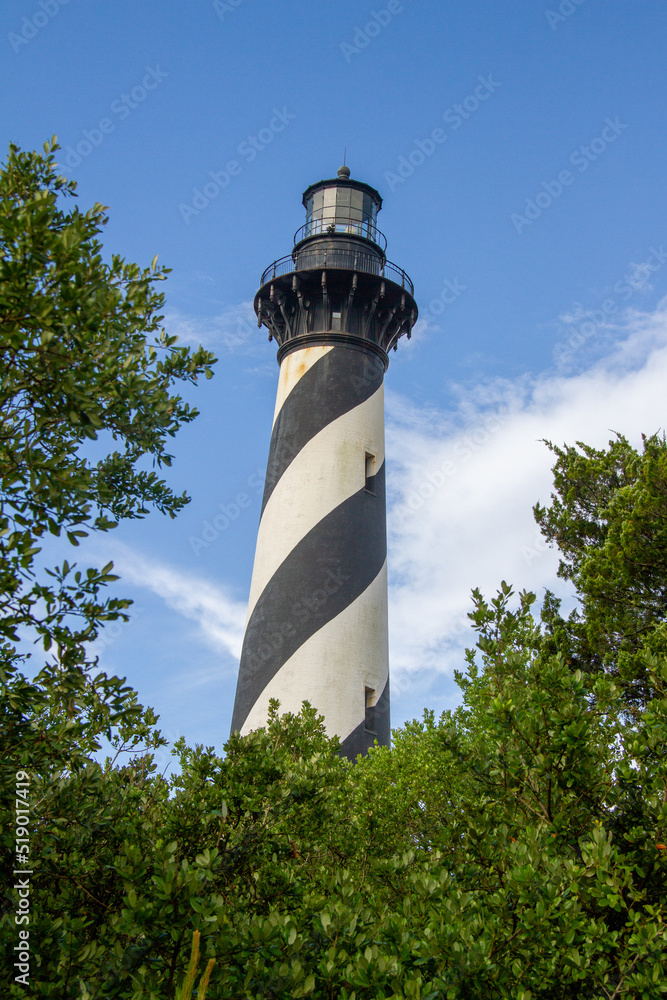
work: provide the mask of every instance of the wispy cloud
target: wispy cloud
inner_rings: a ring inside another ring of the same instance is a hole
[[[115,569],[123,579],[137,586],[147,588],[161,598],[169,608],[196,624],[202,639],[215,650],[227,654],[237,661],[240,656],[247,604],[233,600],[223,586],[153,559],[145,558],[130,550],[127,546],[115,543],[111,552]]]
[[[220,314],[210,317],[199,317],[188,315],[174,310],[166,312],[164,316],[164,327],[169,334],[178,336],[179,340],[185,344],[195,344],[219,351],[252,353],[259,347],[264,348],[263,337],[258,338],[257,321],[251,301],[226,307]]]

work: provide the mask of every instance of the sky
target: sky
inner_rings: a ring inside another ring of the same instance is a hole
[[[345,155],[353,177],[377,187],[385,201],[377,223],[388,239],[388,256],[411,275],[421,315],[412,338],[392,354],[386,380],[392,724],[456,706],[460,694],[453,677],[474,637],[467,616],[473,587],[492,597],[502,580],[539,595],[551,587],[572,607],[572,592],[556,577],[557,555],[543,543],[532,517],[533,504],[550,498],[552,457],[544,442],[605,444],[616,431],[633,440],[664,428],[667,368],[666,71],[666,9],[654,0],[518,0],[510,6],[489,2],[306,0],[5,0],[0,11],[3,150],[10,141],[32,150],[56,133],[61,171],[78,183],[79,204],[110,206],[104,249],[146,266],[156,254],[172,271],[166,284],[165,327],[184,343],[209,347],[219,358],[214,379],[186,393],[201,415],[175,439],[169,483],[193,499],[176,521],[155,514],[88,541],[76,554],[82,564],[113,560],[121,578],[114,592],[134,599],[131,623],[110,626],[95,646],[103,669],[125,678],[160,716],[164,735],[222,748],[229,732],[278,374],[274,345],[257,326],[251,304],[264,267],[291,251],[293,232],[305,221],[300,195],[309,184],[335,174]]]

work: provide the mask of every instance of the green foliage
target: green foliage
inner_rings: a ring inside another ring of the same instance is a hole
[[[54,569],[44,567],[40,552],[46,537],[61,537],[63,546],[75,546],[91,531],[109,531],[123,518],[143,517],[152,506],[174,517],[189,498],[174,494],[153,469],[171,464],[166,442],[197,412],[171,391],[175,382],[193,383],[210,374],[214,358],[207,351],[182,349],[160,326],[163,297],[155,288],[168,272],[155,264],[144,270],[115,256],[106,264],[98,237],[107,219],[101,204],[83,213],[70,204],[76,186],[57,174],[54,154],[58,148],[54,138],[41,153],[24,152],[12,145],[0,175],[0,700],[3,706],[0,739],[0,802],[2,807],[3,939],[13,926],[14,810],[16,769],[29,773],[31,802],[40,804],[35,835],[43,847],[41,874],[47,881],[63,850],[72,863],[64,880],[77,880],[96,860],[77,856],[78,830],[62,849],[60,836],[70,815],[77,816],[90,804],[90,825],[101,831],[130,823],[120,800],[105,796],[115,781],[126,782],[122,768],[104,779],[91,757],[110,736],[120,749],[146,751],[165,743],[155,729],[155,716],[138,705],[134,694],[120,679],[98,672],[86,649],[106,622],[126,618],[129,600],[105,597],[104,588],[115,579],[111,566],[81,569],[67,559]],[[44,917],[45,946],[55,935],[71,940],[76,928],[96,924],[86,909],[78,905]],[[31,643],[43,647],[44,658],[30,652]],[[53,795],[60,796],[60,812],[53,813]],[[14,965],[8,952],[5,965],[8,974]],[[149,773],[144,760],[136,773]],[[32,680],[20,672],[31,666]],[[130,768],[130,784],[139,780]]]
[[[211,748],[174,746],[179,772],[168,780],[157,773],[152,752],[164,744],[154,716],[119,679],[92,675],[85,647],[106,621],[124,615],[128,605],[101,597],[113,569],[79,571],[67,564],[47,577],[39,575],[34,551],[46,531],[105,530],[122,516],[141,516],[150,504],[174,514],[182,502],[162,483],[144,478],[137,464],[142,455],[164,463],[163,441],[191,412],[177,400],[159,409],[172,380],[204,374],[208,359],[163,344],[165,356],[139,345],[140,332],[153,330],[152,283],[160,274],[104,270],[85,216],[57,214],[55,195],[64,187],[44,158],[12,151],[2,183],[13,210],[26,212],[5,249],[13,264],[1,272],[5,299],[52,278],[58,346],[40,354],[34,308],[23,310],[24,375],[4,404],[3,473],[5,650],[2,679],[3,882],[7,888],[0,940],[6,997],[20,998],[28,991],[13,979],[15,851],[11,800],[17,768],[31,776],[31,996],[56,1000],[232,1000],[404,1000],[654,1000],[667,992],[664,970],[667,881],[667,653],[663,646],[665,442],[651,437],[639,455],[621,437],[606,451],[558,448],[553,505],[536,511],[541,526],[563,555],[562,573],[576,585],[582,609],[566,621],[548,594],[539,619],[532,615],[535,597],[504,584],[491,601],[475,591],[471,621],[478,637],[458,681],[463,704],[437,720],[431,712],[394,733],[393,748],[377,748],[351,766],[308,704],[298,716],[281,715],[275,702],[266,728],[229,741],[221,758]],[[49,657],[33,681],[21,675],[17,635],[28,627],[41,639]],[[91,461],[88,442],[107,433],[121,443],[117,458]],[[52,380],[54,403],[45,424],[49,393],[21,388],[41,365]],[[44,279],[26,251],[21,280],[12,287],[11,274],[23,258],[16,247],[43,245]],[[84,235],[72,257],[58,243],[69,220]],[[110,736],[116,755],[102,766],[94,757],[102,736]],[[15,368],[6,356],[5,384],[11,388]],[[51,456],[68,475],[49,476]],[[56,263],[69,260],[71,282]],[[77,285],[77,261],[88,262]],[[85,320],[88,299],[96,321]]]
[[[321,720],[306,705],[300,717],[272,715],[267,729],[229,740],[224,759],[201,747],[176,746],[181,771],[168,783],[156,774],[149,754],[122,766],[93,764],[39,785],[39,821],[33,835],[38,868],[34,883],[37,995],[47,997],[173,997],[188,974],[192,933],[198,930],[205,963],[214,957],[206,998],[457,998],[564,998],[657,997],[664,991],[666,867],[665,840],[667,769],[667,662],[648,653],[646,667],[655,693],[638,726],[627,719],[621,690],[609,675],[574,673],[561,657],[542,654],[539,625],[530,614],[534,597],[504,587],[488,604],[478,593],[472,617],[479,639],[461,682],[464,704],[436,722],[430,714],[396,734],[396,754],[380,747],[352,766],[338,755],[338,741],[326,738]]]
[[[562,449],[549,444],[557,459],[554,469],[554,492],[550,508],[535,506],[535,516],[546,538],[557,546],[562,556],[558,573],[575,584],[582,609],[566,623],[559,619],[556,608],[551,623],[559,646],[584,671],[606,669],[618,677],[624,688],[629,708],[642,706],[651,695],[642,652],[645,646],[660,654],[667,654],[667,445],[664,436],[645,437],[640,454],[620,434],[604,452],[582,444]]]
[[[145,270],[116,256],[106,264],[98,237],[107,219],[99,203],[85,213],[67,205],[77,186],[56,173],[54,137],[41,154],[23,152],[12,145],[0,177],[0,656],[5,678],[26,660],[26,641],[35,640],[54,655],[46,669],[58,689],[57,704],[45,705],[53,714],[81,695],[81,670],[86,664],[85,644],[93,640],[105,622],[126,617],[127,600],[102,598],[102,589],[115,578],[110,563],[101,570],[81,570],[67,560],[51,571],[40,568],[38,558],[44,537],[64,535],[73,547],[91,530],[109,531],[122,519],[143,517],[152,506],[174,517],[189,498],[175,495],[146,461],[159,468],[172,462],[165,445],[181,425],[194,419],[198,413],[170,390],[175,381],[195,383],[202,374],[209,378],[214,359],[207,351],[182,348],[160,326],[163,297],[154,287],[168,272],[154,263]],[[100,678],[97,689],[103,703],[115,700],[116,712],[125,700],[118,683]],[[13,711],[9,727],[21,727],[22,713]],[[31,693],[39,702],[38,683]],[[21,733],[12,729],[12,741]]]

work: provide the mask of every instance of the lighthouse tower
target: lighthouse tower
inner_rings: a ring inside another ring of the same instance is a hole
[[[243,734],[266,724],[270,698],[279,699],[281,712],[298,712],[305,699],[324,716],[328,734],[340,736],[342,752],[350,758],[390,739],[383,380],[389,353],[403,334],[409,335],[417,317],[413,285],[404,271],[386,259],[386,240],[375,224],[383,200],[374,188],[352,179],[344,165],[336,178],[312,184],[303,195],[307,222],[296,232],[292,253],[272,263],[264,272],[254,303],[259,322],[278,344],[279,382],[232,726]]]

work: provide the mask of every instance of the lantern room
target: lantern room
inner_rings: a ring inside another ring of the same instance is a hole
[[[295,244],[314,236],[346,234],[370,240],[384,251],[386,247],[386,239],[376,226],[377,214],[383,203],[378,191],[365,183],[350,179],[350,169],[346,166],[341,166],[336,179],[324,180],[312,185],[304,192],[303,203],[306,209],[306,223],[295,233]]]

